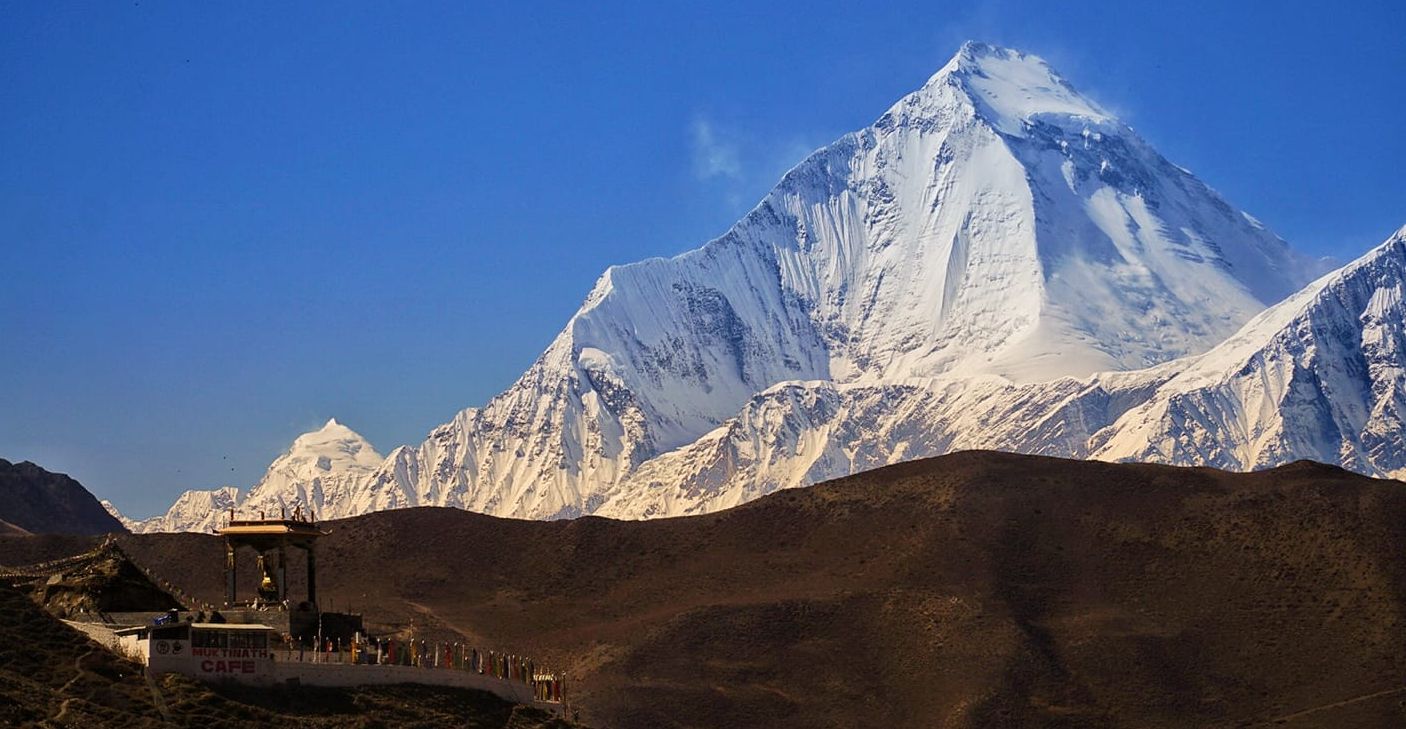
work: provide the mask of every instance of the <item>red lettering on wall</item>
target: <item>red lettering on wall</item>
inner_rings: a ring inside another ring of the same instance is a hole
[[[209,654],[219,656],[219,660],[205,659],[199,665],[200,671],[207,673],[232,673],[255,674],[257,670],[257,661],[248,659],[242,660],[226,660],[235,656],[223,655],[219,652],[211,650]],[[266,657],[266,651],[244,651],[246,656],[251,653],[265,654],[258,657]]]

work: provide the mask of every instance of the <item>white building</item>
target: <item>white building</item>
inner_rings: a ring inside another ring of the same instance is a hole
[[[167,625],[141,626],[116,630],[121,651],[145,664],[151,674],[178,673],[211,680],[227,678],[254,683],[273,682],[276,678],[272,647],[274,628],[258,624],[203,623],[175,623]]]
[[[347,653],[328,654],[277,647],[275,628],[260,624],[214,623],[177,623],[141,626],[113,630],[119,651],[145,665],[149,674],[177,673],[209,681],[233,680],[243,683],[268,685],[283,684],[341,687],[414,683],[488,691],[509,702],[531,706],[554,713],[562,713],[564,705],[557,700],[540,700],[537,694],[544,680],[555,680],[555,676],[533,676],[531,683],[458,668],[347,662]]]

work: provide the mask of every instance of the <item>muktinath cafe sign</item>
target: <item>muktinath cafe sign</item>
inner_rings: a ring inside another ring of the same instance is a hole
[[[269,626],[253,624],[198,623],[177,623],[172,625],[146,626],[116,631],[124,646],[142,655],[153,672],[174,672],[192,675],[243,677],[263,675],[271,671],[270,640],[274,630]]]

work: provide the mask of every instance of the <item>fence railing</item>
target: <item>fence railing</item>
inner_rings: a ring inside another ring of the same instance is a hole
[[[537,701],[561,703],[565,692],[565,676],[559,672],[544,670],[531,658],[495,651],[484,651],[458,642],[435,642],[419,640],[376,639],[341,643],[327,640],[318,650],[290,643],[273,652],[277,659],[292,662],[378,666],[406,666],[428,670],[461,671],[523,684],[531,688]]]

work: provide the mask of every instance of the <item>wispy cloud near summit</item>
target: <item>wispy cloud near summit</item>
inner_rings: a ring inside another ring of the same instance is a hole
[[[691,127],[691,134],[693,150],[694,172],[697,178],[704,181],[720,177],[733,180],[741,179],[743,174],[738,142],[723,137],[709,120],[701,117],[695,119]]]

